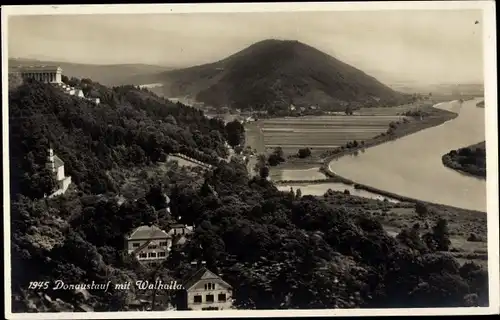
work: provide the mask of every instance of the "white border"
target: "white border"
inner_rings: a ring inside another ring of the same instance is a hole
[[[498,293],[500,271],[498,262],[499,248],[498,183],[497,89],[496,74],[496,44],[495,1],[432,1],[400,2],[288,3],[254,3],[200,4],[157,4],[103,5],[75,5],[53,6],[47,5],[31,6],[2,6],[2,70],[8,70],[7,25],[7,17],[14,15],[107,14],[162,14],[187,13],[274,12],[329,11],[423,10],[483,9],[484,47],[485,115],[488,176],[487,174],[488,248],[489,298],[490,307],[484,308],[437,308],[415,309],[375,309],[269,310],[240,310],[211,312],[201,311],[112,312],[72,313],[11,313],[10,271],[11,267],[10,250],[10,206],[9,165],[8,98],[8,72],[2,72],[2,103],[3,157],[4,223],[5,301],[6,319],[83,319],[166,318],[202,318],[255,317],[351,316],[437,315],[459,315],[496,314],[500,313]]]

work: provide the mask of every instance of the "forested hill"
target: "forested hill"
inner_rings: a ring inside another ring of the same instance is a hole
[[[170,153],[180,152],[199,160],[214,164],[218,162],[219,157],[225,157],[227,152],[224,146],[225,132],[224,123],[214,119],[208,119],[198,110],[178,104],[174,104],[147,91],[131,86],[108,88],[86,79],[80,81],[74,78],[66,81],[73,86],[82,88],[86,96],[100,97],[101,102],[98,106],[87,100],[71,96],[50,85],[32,81],[24,84],[9,93],[10,150],[11,180],[13,194],[21,193],[32,198],[42,197],[44,193],[49,194],[52,187],[50,173],[43,169],[47,158],[49,143],[65,164],[65,169],[79,189],[88,193],[100,194],[109,191],[118,191],[116,186],[107,176],[105,172],[114,167],[126,167],[142,165],[160,160]]]
[[[10,118],[11,178],[12,190],[23,194],[11,200],[12,303],[14,312],[74,311],[83,304],[97,311],[136,310],[132,303],[142,299],[155,310],[166,310],[177,292],[170,290],[140,290],[134,286],[136,281],[161,279],[164,284],[185,279],[195,270],[190,262],[205,260],[208,268],[233,286],[235,306],[240,309],[443,307],[484,306],[488,304],[488,272],[471,261],[462,265],[444,251],[451,250],[446,221],[430,212],[427,218],[434,228],[424,231],[417,225],[403,228],[397,237],[390,237],[372,212],[387,210],[388,202],[363,203],[363,199],[340,193],[330,192],[323,197],[301,196],[299,191],[281,192],[269,181],[260,177],[249,179],[245,165],[235,160],[228,163],[220,161],[213,170],[201,175],[195,168],[188,169],[174,165],[156,174],[153,184],[147,177],[135,181],[147,185],[148,191],[138,199],[117,203],[115,196],[119,187],[106,174],[106,170],[113,167],[130,172],[136,166],[146,167],[167,153],[178,149],[217,163],[217,156],[224,156],[222,123],[206,119],[196,110],[169,103],[147,92],[128,87],[109,89],[85,80],[78,84],[94,95],[100,95],[103,102],[99,107],[65,94],[47,85],[34,82],[22,85],[10,95]],[[133,257],[124,253],[124,237],[141,224],[155,223],[164,230],[180,220],[183,224],[196,226],[184,245],[175,245],[166,260],[156,269],[139,264]],[[45,200],[36,200],[48,191],[51,183],[43,169],[50,141],[80,191]],[[109,291],[90,289],[85,292],[71,290],[52,290],[56,280],[74,284],[111,283]],[[114,284],[132,283],[130,290],[116,289]],[[52,285],[33,288],[29,283],[45,281]],[[165,192],[170,196],[171,216],[166,209]]]
[[[292,104],[302,106],[318,105],[323,108],[342,110],[345,103],[367,106],[376,105],[396,105],[405,101],[404,95],[394,91],[374,78],[355,68],[302,42],[269,39],[254,44],[222,60],[213,63],[182,69],[163,72],[156,81],[165,83],[164,88],[166,96],[182,96],[189,95],[204,103],[215,106],[227,106],[244,109],[251,108],[269,110],[287,108]]]

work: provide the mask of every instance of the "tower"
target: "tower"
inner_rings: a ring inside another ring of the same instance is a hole
[[[52,148],[50,145],[49,150],[48,163],[49,167],[52,172],[55,172],[56,168],[55,167],[54,153]]]

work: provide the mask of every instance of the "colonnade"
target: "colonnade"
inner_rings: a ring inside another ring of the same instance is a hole
[[[57,77],[57,73],[53,72],[22,72],[23,76],[29,78],[34,79],[38,81],[54,82],[58,81]]]

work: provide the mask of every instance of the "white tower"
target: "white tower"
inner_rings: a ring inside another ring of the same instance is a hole
[[[48,162],[49,166],[53,173],[56,169],[55,166],[54,153],[52,148],[50,147],[49,146],[49,151]]]

